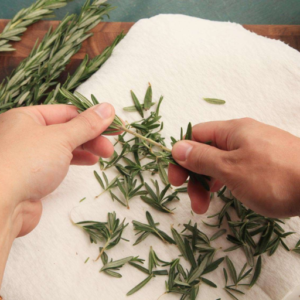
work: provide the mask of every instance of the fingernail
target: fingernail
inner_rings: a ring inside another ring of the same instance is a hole
[[[95,110],[96,113],[103,119],[107,119],[111,117],[112,113],[112,108],[110,104],[106,103],[102,103],[102,104],[97,105],[94,110]]]
[[[187,158],[189,154],[192,149],[192,145],[187,142],[180,142],[176,144],[175,143],[174,148],[172,154],[175,160],[182,161],[186,161]]]

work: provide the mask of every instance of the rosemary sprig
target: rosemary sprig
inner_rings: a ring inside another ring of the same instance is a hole
[[[187,240],[185,240],[186,250],[187,255],[191,264],[191,267],[189,271],[185,271],[181,265],[179,259],[174,260],[170,264],[169,277],[166,283],[166,293],[174,293],[182,295],[181,299],[196,299],[199,289],[200,284],[203,283],[215,288],[218,286],[215,283],[203,277],[203,275],[210,273],[217,269],[222,262],[224,258],[221,258],[213,262],[209,262],[213,255],[210,254],[200,255],[196,261]]]
[[[68,99],[62,95],[64,94],[58,92],[61,87],[71,92],[72,92],[83,82],[90,77],[97,71],[98,71],[103,64],[109,59],[116,45],[123,39],[125,35],[121,32],[115,39],[111,45],[105,48],[103,52],[99,55],[95,56],[93,59],[89,59],[88,55],[85,55],[85,57],[79,66],[76,70],[71,76],[69,73],[67,80],[62,84],[57,84],[56,88],[51,91],[44,102],[44,104],[65,103]]]
[[[143,259],[139,259],[138,256],[134,257],[132,256],[126,257],[122,259],[116,260],[114,261],[112,258],[109,262],[106,252],[104,252],[102,247],[100,247],[99,250],[101,254],[101,258],[103,265],[99,272],[103,272],[110,276],[117,278],[121,278],[123,276],[119,273],[115,271],[119,271],[126,263],[133,262],[138,262],[142,264],[143,264],[144,260]]]
[[[132,221],[133,225],[134,225],[134,229],[138,231],[137,234],[141,234],[138,238],[133,245],[137,245],[138,244],[144,240],[151,234],[155,235],[156,236],[162,240],[163,242],[167,242],[171,244],[175,244],[175,241],[168,235],[156,227],[160,224],[159,223],[155,223],[150,213],[147,210],[146,215],[146,216],[148,223],[149,224],[145,224],[137,221]]]
[[[76,223],[79,226],[87,233],[89,234],[91,243],[97,243],[97,241],[105,241],[105,243],[101,250],[99,255],[96,260],[100,258],[103,252],[112,248],[117,245],[122,238],[123,230],[129,225],[125,223],[125,218],[120,224],[120,220],[116,218],[116,213],[114,212],[112,213],[108,213],[107,222],[87,221],[83,221]]]
[[[149,195],[145,196],[141,196],[141,199],[148,204],[154,208],[162,212],[169,213],[173,214],[173,210],[170,210],[166,205],[170,202],[174,200],[180,200],[177,196],[178,191],[177,193],[176,191],[171,194],[166,196],[167,191],[170,189],[171,185],[169,184],[160,192],[159,186],[157,180],[156,181],[152,180],[152,182],[155,188],[155,192],[147,183],[145,183],[145,187]]]
[[[103,190],[100,194],[96,196],[96,198],[100,197],[104,192],[109,191],[110,193],[110,190],[118,185],[117,181],[119,176],[117,176],[109,182],[109,181],[105,173],[103,171],[102,173],[105,183],[105,185],[103,181],[99,175],[95,170],[94,173],[95,177],[102,188]]]
[[[95,0],[91,3],[87,0],[82,8],[79,16],[73,15],[65,17],[58,27],[53,31],[50,29],[40,44],[36,45],[28,57],[12,72],[11,76],[5,79],[0,86],[0,111],[3,112],[10,108],[38,104],[43,97],[47,96],[47,92],[49,88],[57,83],[56,80],[64,69],[69,60],[80,48],[83,41],[93,34],[87,32],[98,24],[102,19],[112,8],[107,4],[103,4],[101,0]]]
[[[21,41],[21,36],[27,29],[31,25],[46,17],[53,15],[54,10],[66,6],[68,1],[64,0],[38,0],[29,7],[21,9],[5,27],[2,33],[0,33],[0,52],[16,51],[15,50],[10,43],[12,41]]]
[[[127,296],[134,294],[136,292],[146,285],[152,278],[158,275],[160,276],[163,275],[168,275],[168,271],[166,270],[153,270],[159,266],[161,265],[158,263],[168,264],[160,259],[159,259],[152,247],[150,247],[148,263],[148,269],[145,268],[139,265],[132,261],[129,262],[129,264],[138,269],[144,273],[148,275],[145,279],[127,293]]]
[[[129,200],[133,198],[133,197],[145,195],[149,192],[145,191],[140,191],[140,190],[143,186],[143,184],[136,186],[137,182],[137,180],[130,176],[125,176],[124,175],[122,183],[120,180],[117,180],[117,185],[123,196],[124,197],[125,203],[118,198],[114,195],[115,198],[125,206],[129,209]]]

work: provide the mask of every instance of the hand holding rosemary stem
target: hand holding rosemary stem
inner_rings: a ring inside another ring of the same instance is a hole
[[[110,126],[108,128],[103,134],[109,134],[124,131],[136,137],[137,137],[145,142],[158,147],[163,150],[171,154],[172,150],[159,143],[140,134],[126,127],[119,117],[116,115],[114,120]],[[82,112],[87,109],[95,105],[99,104],[98,100],[92,95],[91,96],[92,102],[90,101],[82,95],[80,93],[76,92],[74,94],[70,93],[67,89],[61,87],[60,91],[63,96],[70,101],[73,105],[77,107],[79,112]]]
[[[141,134],[137,132],[132,130],[124,125],[120,118],[116,115],[114,120],[108,128],[103,134],[119,133],[120,131],[124,131],[140,139],[147,148],[148,148],[151,153],[152,149],[149,144],[157,147],[163,150],[159,153],[162,155],[159,157],[163,159],[167,162],[172,164],[177,165],[177,162],[173,159],[172,154],[172,150],[168,148],[162,143],[157,142],[150,138],[146,137]],[[78,108],[78,112],[81,112],[99,103],[95,96],[91,95],[91,101],[79,93],[77,91],[73,94],[66,89],[62,87],[60,90],[60,92],[69,102]],[[205,190],[209,191],[210,187],[207,181],[211,179],[207,176],[205,176],[189,171],[189,176],[194,180],[201,184]],[[148,109],[152,106],[152,91],[150,83],[146,93],[144,102],[144,106]],[[192,140],[192,126],[190,122],[189,124],[184,139],[187,140]],[[161,96],[155,115],[157,119],[161,118],[158,115],[160,105],[162,101],[162,97]],[[174,138],[172,138],[173,144],[177,142]],[[183,139],[183,135],[181,132],[181,139]],[[135,126],[132,123],[131,126]],[[157,159],[159,158],[157,155]]]

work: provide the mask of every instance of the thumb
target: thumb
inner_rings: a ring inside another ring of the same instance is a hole
[[[183,167],[196,173],[205,175],[213,177],[224,181],[224,175],[228,168],[227,164],[225,163],[228,152],[216,148],[205,144],[199,143],[192,141],[178,141],[174,146],[172,150],[172,155],[175,160]]]
[[[70,121],[66,123],[61,125],[64,137],[68,142],[71,145],[72,151],[79,146],[99,136],[103,132],[107,129],[114,119],[115,113],[113,106],[108,103],[102,103],[93,107],[92,107],[80,114],[76,117]]]

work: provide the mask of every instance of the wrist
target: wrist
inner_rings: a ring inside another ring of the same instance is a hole
[[[9,240],[14,240],[14,238],[16,238],[18,234],[15,229],[15,225],[16,221],[17,220],[19,215],[18,211],[19,211],[18,207],[21,205],[21,201],[19,201],[12,191],[14,189],[10,189],[8,185],[4,186],[3,184],[0,184],[0,237],[4,237]]]
[[[12,244],[14,240],[18,234],[16,229],[14,225],[15,213],[15,208],[13,205],[13,198],[7,193],[6,193],[4,189],[0,189],[1,192],[0,197],[0,254],[1,252],[0,259],[0,288],[1,284],[3,275],[6,263]]]

